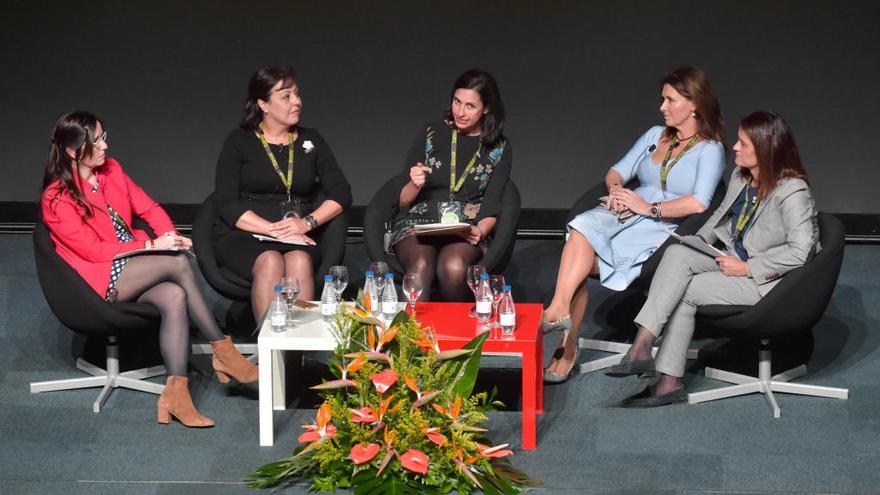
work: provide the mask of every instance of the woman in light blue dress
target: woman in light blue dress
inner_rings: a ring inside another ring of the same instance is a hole
[[[608,194],[603,204],[580,214],[568,224],[568,239],[563,249],[554,297],[542,317],[544,333],[563,331],[562,340],[543,376],[551,384],[564,382],[570,375],[577,360],[576,332],[585,311],[588,298],[586,280],[589,275],[597,276],[604,287],[619,291],[624,290],[639,275],[642,265],[668,236],[666,229],[674,230],[683,218],[706,210],[725,169],[722,120],[719,103],[704,72],[694,67],[682,66],[663,78],[661,111],[666,125],[652,127],[640,137],[624,157],[610,169],[605,178]],[[635,178],[641,184],[633,191],[623,186]]]

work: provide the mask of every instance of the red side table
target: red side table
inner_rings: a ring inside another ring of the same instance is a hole
[[[483,344],[483,354],[508,355],[520,355],[522,360],[522,449],[527,450],[536,450],[536,415],[543,413],[543,372],[542,368],[543,348],[543,337],[540,333],[541,304],[516,303],[517,323],[513,337],[503,337],[499,328],[492,328],[490,338]],[[416,319],[433,328],[441,350],[457,349],[465,345],[476,336],[479,328],[484,325],[478,323],[477,319],[467,316],[472,303],[435,303],[417,303],[416,312]]]

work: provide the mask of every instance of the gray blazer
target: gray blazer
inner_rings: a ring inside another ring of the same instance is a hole
[[[762,296],[766,295],[786,273],[805,264],[813,252],[819,250],[819,234],[816,209],[809,187],[801,178],[782,179],[768,197],[761,202],[743,238],[743,244],[749,255],[748,266]],[[721,241],[730,253],[734,252],[734,248],[729,211],[737,197],[742,195],[747,182],[740,177],[738,166],[731,176],[724,200],[697,234],[710,244]]]

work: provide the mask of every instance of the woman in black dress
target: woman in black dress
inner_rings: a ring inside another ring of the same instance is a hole
[[[321,242],[322,227],[349,206],[352,200],[350,188],[330,148],[319,132],[299,125],[302,102],[293,70],[289,67],[269,66],[259,70],[251,76],[241,122],[238,129],[231,132],[224,143],[216,168],[215,198],[218,216],[215,228],[214,248],[220,264],[252,282],[252,304],[255,317],[260,319],[271,302],[274,287],[284,275],[296,277],[301,285],[300,298],[314,299],[313,266],[320,262],[316,243]],[[263,242],[254,238],[253,233],[273,238],[282,242]]]
[[[462,300],[467,296],[466,275],[467,267],[480,259],[491,236],[500,208],[502,194],[508,180],[512,161],[511,143],[503,135],[505,112],[496,81],[490,73],[472,68],[457,78],[450,94],[451,104],[440,122],[428,124],[416,139],[407,156],[407,171],[399,176],[400,185],[399,212],[392,221],[390,251],[398,257],[408,272],[420,273],[424,287],[431,287],[436,272],[441,296],[446,300]],[[439,222],[442,219],[470,223],[471,227],[457,235],[416,237],[413,231],[414,224]],[[419,299],[428,300],[428,291],[424,291]]]

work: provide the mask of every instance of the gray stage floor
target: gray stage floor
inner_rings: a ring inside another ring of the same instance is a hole
[[[569,494],[700,493],[880,493],[880,349],[880,286],[880,247],[849,245],[835,295],[823,319],[814,330],[815,349],[808,364],[811,373],[799,381],[850,388],[850,400],[816,399],[779,394],[783,418],[773,419],[763,398],[756,395],[691,406],[677,405],[651,410],[624,410],[615,405],[645,384],[637,379],[612,379],[596,373],[575,377],[566,384],[545,389],[545,413],[539,420],[538,451],[520,451],[518,394],[501,394],[510,408],[489,418],[494,440],[514,445],[514,464],[545,482],[535,493]],[[97,389],[30,395],[28,382],[79,376],[72,354],[82,343],[57,321],[45,303],[34,273],[30,235],[1,235],[0,244],[0,346],[5,356],[0,365],[0,494],[218,494],[251,492],[239,480],[259,465],[289,454],[302,423],[313,416],[314,395],[300,394],[292,398],[292,409],[276,412],[276,446],[259,448],[256,389],[222,387],[212,375],[208,356],[192,357],[192,390],[199,409],[218,423],[214,429],[200,430],[156,424],[156,396],[117,389],[99,415],[90,411]],[[561,242],[522,241],[506,274],[515,282],[517,299],[543,302],[551,295]],[[592,305],[582,335],[591,335],[608,325],[607,311],[617,297],[591,283]],[[501,384],[504,390],[518,390],[519,373],[506,360],[490,361],[480,379],[482,386]],[[693,391],[722,386],[702,376],[702,363],[693,363],[687,377]],[[361,269],[367,262],[361,244],[350,243],[345,263]],[[307,362],[301,381],[317,380],[322,368],[319,356]],[[216,314],[223,316],[228,303],[209,292]],[[306,493],[307,485],[295,485],[282,493]],[[558,337],[547,337],[547,354],[551,353]]]

